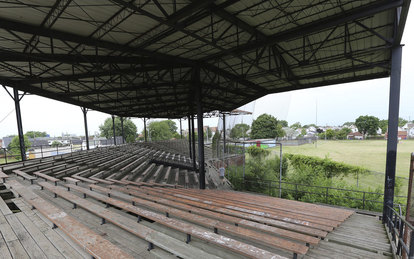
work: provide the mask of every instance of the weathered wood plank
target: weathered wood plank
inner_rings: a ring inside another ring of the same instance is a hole
[[[36,208],[50,220],[69,235],[74,241],[78,243],[87,250],[90,254],[96,258],[131,258],[131,256],[125,253],[117,247],[102,237],[98,235],[82,224],[80,223],[63,211],[52,205],[15,181],[10,181],[9,184],[25,199],[33,206]]]

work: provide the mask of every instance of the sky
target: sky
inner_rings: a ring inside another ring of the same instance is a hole
[[[332,126],[341,125],[345,122],[353,121],[361,115],[371,115],[385,120],[388,116],[389,90],[389,78],[336,85],[269,95],[257,100],[241,108],[253,112],[253,116],[243,116],[243,123],[249,123],[263,113],[271,114],[281,120],[286,120],[291,124],[299,121],[302,125],[314,123],[322,126],[327,125]],[[84,135],[83,115],[80,108],[76,106],[33,95],[27,95],[20,101],[24,132],[31,131],[45,131],[52,136],[60,136],[64,133]],[[401,118],[414,120],[414,75],[413,71],[414,65],[414,21],[413,6],[409,12],[402,42],[403,48],[401,83],[400,116]],[[13,101],[4,89],[0,87],[0,137],[17,134],[16,116]],[[95,111],[88,111],[88,120],[89,134],[99,133],[99,127],[110,115]],[[216,118],[204,119],[204,124],[213,127],[217,126],[220,121]],[[143,120],[138,118],[132,118],[140,133],[143,129]],[[183,129],[187,129],[187,121],[182,121]],[[229,119],[228,121],[233,124],[240,121]],[[7,88],[11,93],[13,89]],[[178,128],[180,123],[176,120]]]

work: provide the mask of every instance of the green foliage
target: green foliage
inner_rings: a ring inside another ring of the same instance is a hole
[[[362,133],[364,136],[369,135],[374,135],[378,134],[376,132],[379,127],[379,120],[378,118],[374,116],[370,116],[366,115],[367,116],[361,116],[356,119],[355,124],[358,129],[358,131]]]
[[[27,131],[25,135],[30,138],[41,137],[47,137],[47,133],[46,132],[34,131]]]
[[[128,143],[134,142],[137,136],[137,128],[135,124],[130,119],[126,118],[124,118],[124,123],[123,121],[124,127],[125,141]],[[103,137],[107,137],[105,138],[109,139],[113,138],[113,131],[112,118],[107,118],[104,122],[104,124],[99,126],[100,134]],[[121,121],[119,117],[115,117],[115,130],[116,136],[121,136],[122,134]]]
[[[267,114],[261,114],[257,119],[253,121],[252,125],[251,134],[251,138],[255,139],[268,138],[275,138],[282,137],[286,134],[285,133],[282,128],[282,127],[278,122],[276,118],[271,115]]]
[[[151,136],[151,141],[168,140],[172,139],[173,138],[178,136],[174,133],[176,133],[177,127],[175,126],[176,122],[169,120],[165,120],[161,121],[154,121],[149,124],[147,128],[150,138]]]
[[[169,129],[173,134],[177,132],[178,128],[179,127],[177,127],[175,122],[171,120],[167,120],[165,121],[168,125]]]
[[[293,124],[289,127],[296,130],[297,129],[302,127],[300,122],[297,122]]]
[[[336,133],[337,140],[338,139],[347,139],[347,135],[352,132],[352,130],[346,127],[344,127]]]
[[[386,120],[380,120],[379,123],[379,128],[381,128],[383,134],[385,134],[386,131],[387,133],[388,125],[388,120],[384,119]]]
[[[336,132],[332,129],[327,129],[325,133],[326,135],[326,139],[332,140],[333,139],[336,137]]]
[[[404,118],[399,117],[398,125],[399,127],[403,127],[407,122],[408,124],[408,120],[402,119]]]
[[[278,122],[281,126],[282,127],[288,127],[288,122],[285,120],[279,120]]]
[[[19,138],[18,136],[14,136],[12,140],[8,146],[8,149],[17,161],[22,159],[20,151],[20,143]],[[26,135],[24,137],[24,142],[26,152],[31,146],[31,143]]]
[[[288,158],[292,166],[297,170],[304,166],[309,166],[318,173],[321,173],[324,177],[328,178],[337,177],[341,177],[346,176],[350,174],[354,174],[353,175],[366,173],[369,171],[361,167],[354,166],[339,162],[334,161],[328,158],[322,158],[302,155],[292,154],[285,154],[284,156]]]
[[[230,138],[235,139],[245,138],[248,137],[247,131],[250,129],[250,126],[246,124],[242,123],[240,124],[236,124],[231,130],[230,134]]]
[[[270,154],[270,150],[265,149],[255,146],[249,146],[246,150],[249,155],[254,158],[260,159],[264,158]]]
[[[219,131],[217,130],[213,137],[213,139],[211,147],[213,150],[213,154],[215,157],[219,157],[220,155],[220,150],[218,154],[217,153],[217,146],[220,142],[220,140],[221,136]]]
[[[60,142],[55,140],[55,141],[52,142],[51,146],[54,147],[59,147],[64,145]]]
[[[208,135],[208,139],[212,139],[210,138],[214,135],[213,134],[210,128],[208,127],[210,126],[206,126],[206,129],[204,131],[204,139],[207,140],[207,137]]]
[[[342,126],[346,126],[349,127],[353,125],[355,123],[353,122],[345,122],[345,124],[344,122]]]

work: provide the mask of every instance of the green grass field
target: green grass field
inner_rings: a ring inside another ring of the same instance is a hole
[[[301,154],[310,156],[314,156],[323,158],[328,157],[333,160],[363,167],[371,171],[382,173],[383,174],[370,174],[359,177],[359,186],[375,188],[379,186],[382,187],[384,183],[384,176],[386,160],[386,140],[355,140],[333,141],[327,141],[321,140],[314,144],[309,144],[298,146],[287,146],[283,147],[283,153]],[[397,167],[396,174],[401,177],[408,178],[409,172],[410,155],[414,150],[414,140],[404,140],[399,142],[397,150]],[[352,177],[348,177],[344,179],[348,184],[356,185],[356,178]],[[407,185],[407,181],[403,180],[402,193],[406,193]],[[278,148],[272,148],[272,152],[279,154]]]
[[[322,157],[320,158],[328,157],[335,161],[338,161],[353,165],[361,166],[372,171],[384,173],[385,169],[386,153],[386,140],[355,140],[333,141],[320,141],[317,142],[317,146],[314,144],[307,144],[299,146],[287,146],[283,147],[283,153],[303,154],[304,155]],[[409,171],[410,154],[414,151],[414,140],[403,140],[398,144],[397,155],[397,176],[408,177]]]

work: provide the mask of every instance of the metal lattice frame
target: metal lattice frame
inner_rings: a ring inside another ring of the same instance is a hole
[[[215,110],[230,111],[266,94],[383,77],[390,75],[391,48],[400,45],[410,1],[404,0],[357,1],[353,0],[284,1],[250,0],[149,0],[143,1],[105,0],[100,1],[72,0],[50,1],[5,1],[0,3],[0,83],[20,90],[88,108],[124,117],[149,117],[180,118],[197,112],[196,94],[199,89],[203,113]]]

